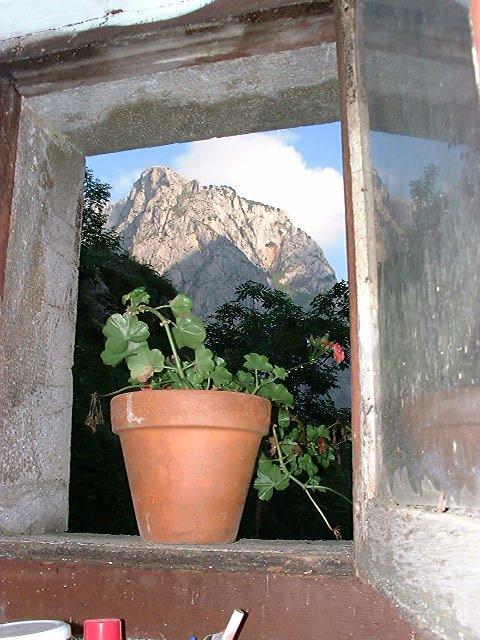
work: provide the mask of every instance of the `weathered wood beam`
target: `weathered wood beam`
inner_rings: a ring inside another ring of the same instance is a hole
[[[322,1],[285,4],[267,9],[253,9],[254,2],[239,3],[239,11],[230,15],[203,15],[186,18],[149,25],[137,25],[126,27],[106,27],[66,37],[52,38],[41,46],[23,43],[17,47],[0,52],[0,69],[7,71],[15,78],[18,89],[25,96],[38,95],[68,88],[121,79],[207,63],[297,49],[335,41],[335,28],[331,1]]]

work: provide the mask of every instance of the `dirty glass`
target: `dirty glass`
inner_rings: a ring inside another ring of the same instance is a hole
[[[437,507],[473,507],[480,502],[480,379],[479,158],[480,142],[478,97],[472,61],[471,38],[467,3],[448,1],[397,2],[365,0],[359,4],[361,72],[368,107],[371,157],[371,182],[374,196],[375,236],[379,308],[379,388],[383,484],[400,504],[428,504]]]

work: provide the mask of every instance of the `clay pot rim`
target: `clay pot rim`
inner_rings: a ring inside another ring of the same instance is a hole
[[[163,393],[167,392],[172,393],[182,392],[180,393],[205,394],[205,393],[212,394],[223,394],[221,395],[231,394],[237,396],[244,396],[257,398],[271,402],[262,396],[241,391],[216,389],[175,389],[171,388],[153,389],[147,387],[129,391],[119,392],[114,398],[124,395],[142,393]]]
[[[268,434],[270,428],[272,402],[258,395],[232,391],[187,389],[158,389],[156,390],[141,390],[119,394],[111,399],[111,421],[112,431],[118,435],[121,431],[142,430],[152,428],[201,428],[205,427],[223,430],[227,428],[257,432],[264,436]],[[205,409],[201,411],[194,410],[192,414],[191,406],[204,404]],[[239,405],[246,410],[245,415],[233,417],[238,411]],[[237,410],[232,412],[228,406],[233,400]],[[182,396],[185,400],[185,411],[181,410]],[[158,410],[162,412],[161,416],[155,415]],[[251,421],[253,414],[257,419]],[[153,413],[147,407],[152,407]]]
[[[207,394],[211,396],[217,395],[224,396],[228,395],[237,397],[241,396],[250,399],[254,402],[259,401],[260,403],[265,402],[271,404],[271,401],[259,395],[238,391],[214,389],[154,389],[146,388],[132,391],[126,391],[118,394],[111,398],[110,402],[114,402],[118,398],[125,396],[147,393],[153,395],[170,393],[174,394],[178,393],[195,395],[202,394]]]

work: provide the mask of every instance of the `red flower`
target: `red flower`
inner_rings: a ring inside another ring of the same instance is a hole
[[[343,362],[345,358],[345,354],[344,350],[340,345],[340,344],[335,342],[333,345],[332,354],[335,361],[335,362],[339,363]]]

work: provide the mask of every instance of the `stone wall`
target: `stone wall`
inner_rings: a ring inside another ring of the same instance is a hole
[[[3,531],[41,532],[67,530],[71,418],[71,373],[75,325],[78,264],[81,182],[84,169],[83,155],[24,105],[21,113],[6,266],[4,295],[0,319],[4,358],[0,363],[1,386],[2,454],[0,512],[0,525]]]

